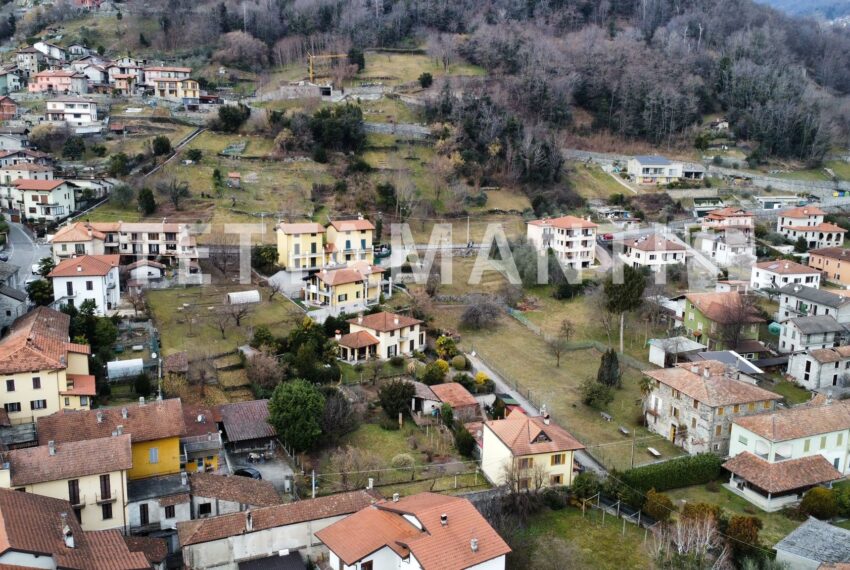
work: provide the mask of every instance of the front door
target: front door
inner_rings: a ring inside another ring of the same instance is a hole
[[[141,504],[139,508],[140,520],[140,526],[145,526],[149,524],[149,512],[147,504]]]
[[[674,442],[675,442],[677,433],[677,425],[673,424],[672,426],[671,424],[670,436],[670,440]]]

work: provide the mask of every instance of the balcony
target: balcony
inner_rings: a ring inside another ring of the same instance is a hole
[[[82,508],[86,506],[86,501],[84,497],[80,496],[81,497],[70,497],[69,502],[72,508],[76,509],[78,508]]]
[[[96,503],[99,505],[110,503],[113,503],[117,501],[117,497],[111,494],[103,496],[98,493],[96,496]]]

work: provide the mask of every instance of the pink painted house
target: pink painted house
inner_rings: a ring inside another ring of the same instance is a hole
[[[64,93],[85,94],[88,90],[87,78],[85,74],[76,71],[56,70],[47,70],[35,74],[28,85],[28,91],[32,93],[50,92],[59,93]]]

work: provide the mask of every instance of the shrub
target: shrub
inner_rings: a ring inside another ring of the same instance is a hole
[[[394,456],[391,461],[391,466],[396,469],[412,469],[415,465],[415,461],[413,457],[409,454],[405,453],[401,453]]]
[[[655,489],[650,489],[646,494],[646,500],[644,504],[643,511],[650,516],[658,521],[665,522],[669,520],[675,508],[671,499],[662,493],[655,492]]]
[[[459,426],[454,432],[454,439],[456,448],[461,455],[465,457],[472,457],[476,444],[476,442],[472,434],[464,426]]]
[[[453,376],[452,380],[457,383],[461,384],[465,389],[471,393],[475,393],[477,389],[472,377],[465,373],[458,373]]]
[[[839,505],[835,491],[820,487],[816,487],[806,493],[799,507],[800,511],[807,515],[823,520],[828,520],[836,516],[839,510]]]
[[[424,370],[421,377],[421,381],[427,385],[439,384],[443,382],[445,376],[445,372],[435,361],[425,366]]]
[[[167,136],[163,135],[158,135],[153,139],[152,146],[152,150],[155,156],[160,156],[165,155],[171,152],[172,148],[170,140]]]
[[[137,376],[134,381],[134,390],[137,395],[147,397],[151,393],[152,389],[151,381],[147,374],[142,373]]]
[[[437,367],[442,371],[443,375],[447,374],[450,368],[449,363],[445,360],[441,359],[437,359],[434,363],[436,367]]]
[[[433,83],[433,77],[431,73],[427,72],[423,72],[418,79],[419,83],[422,88],[426,88],[430,87]]]
[[[599,383],[594,380],[589,378],[584,381],[580,387],[583,403],[597,409],[603,409],[614,400],[614,395],[610,387]]]
[[[666,462],[639,467],[625,471],[622,475],[623,482],[628,486],[643,492],[654,489],[658,492],[707,483],[719,479],[723,460],[719,457],[710,453],[696,455],[678,458]]]
[[[379,424],[381,428],[387,431],[398,431],[400,428],[398,421],[388,417],[384,417],[380,420]]]
[[[388,417],[393,419],[397,418],[398,414],[408,411],[409,404],[415,393],[415,388],[411,383],[400,380],[394,380],[383,385],[378,392],[378,398],[381,406]]]
[[[563,487],[547,487],[543,493],[543,503],[549,508],[553,510],[560,510],[566,507],[567,503],[567,498]]]
[[[440,409],[440,416],[442,421],[444,425],[450,428],[453,427],[454,421],[453,409],[449,403],[443,403]]]
[[[453,338],[449,336],[441,335],[435,342],[436,351],[439,357],[443,359],[448,360],[458,355],[458,350],[455,342]]]
[[[467,359],[462,355],[455,355],[451,360],[451,367],[457,370],[463,371],[467,369]]]
[[[475,377],[475,381],[476,385],[481,386],[485,384],[489,380],[490,380],[489,376],[484,372],[480,371],[476,373]]]
[[[187,159],[194,162],[198,162],[202,159],[203,153],[201,149],[194,148],[188,150],[186,154]]]
[[[403,365],[405,361],[404,357],[397,355],[390,358],[390,364],[394,367],[399,367]]]
[[[598,475],[592,471],[586,471],[579,474],[574,478],[571,490],[573,496],[579,499],[587,499],[597,494],[600,489],[600,481]]]

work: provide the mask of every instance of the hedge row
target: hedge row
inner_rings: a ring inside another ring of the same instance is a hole
[[[723,460],[716,455],[708,453],[691,456],[687,456],[660,463],[630,469],[622,474],[622,481],[627,485],[644,493],[653,488],[659,492],[711,482],[720,478]]]

